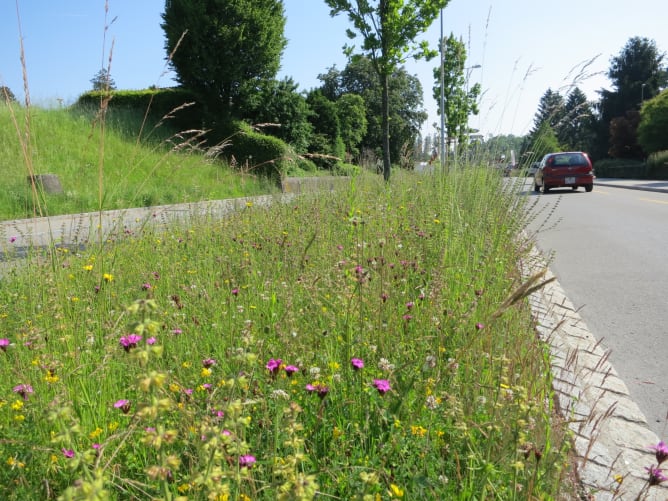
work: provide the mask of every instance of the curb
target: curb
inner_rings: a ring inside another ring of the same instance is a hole
[[[644,467],[656,466],[655,453],[649,448],[659,443],[659,437],[649,429],[644,415],[630,397],[630,392],[608,360],[609,352],[602,349],[599,342],[595,339],[547,265],[540,251],[533,247],[528,262],[522,264],[522,274],[526,277],[548,268],[544,279],[556,279],[529,296],[529,303],[536,322],[538,335],[550,348],[554,396],[558,412],[569,422],[569,428],[573,434],[574,460],[573,464],[579,483],[581,499],[591,501],[627,501],[639,499],[650,501],[664,501],[668,499],[668,486],[660,485],[650,487],[644,497],[638,497],[647,486],[648,474]]]

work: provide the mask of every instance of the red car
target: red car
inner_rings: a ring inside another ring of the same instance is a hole
[[[575,191],[582,185],[587,193],[593,191],[594,173],[592,163],[587,154],[583,152],[559,152],[557,153],[550,153],[544,156],[534,176],[534,191],[537,192],[542,188],[543,193],[547,193],[551,188],[570,187]]]

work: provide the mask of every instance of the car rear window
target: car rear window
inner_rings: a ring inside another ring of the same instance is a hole
[[[585,156],[581,153],[571,153],[569,154],[555,155],[551,162],[554,167],[569,166],[581,166],[588,165],[588,162]]]

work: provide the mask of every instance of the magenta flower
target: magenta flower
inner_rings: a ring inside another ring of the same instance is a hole
[[[360,370],[364,367],[364,363],[362,359],[356,358],[352,358],[351,361],[352,368],[355,370]]]
[[[156,338],[154,337],[150,337],[149,339],[148,337],[146,341],[147,345],[152,345],[156,343]]]
[[[142,284],[141,289],[146,291],[151,289],[152,287],[150,283],[147,282]]]
[[[63,448],[61,449],[63,454],[66,458],[73,458],[75,454],[73,450],[71,449],[67,449]]]
[[[14,392],[20,395],[24,400],[28,400],[28,395],[33,393],[33,389],[31,385],[27,384],[19,384],[13,388],[13,392]]]
[[[183,333],[182,329],[178,328],[172,329],[172,334],[177,335],[179,335]]]
[[[293,365],[286,365],[284,369],[288,377],[290,377],[291,376],[299,371],[299,368]]]
[[[10,237],[9,241],[10,243],[14,243],[17,239],[17,237],[15,236],[11,236],[13,237]]]
[[[272,375],[276,375],[278,372],[282,363],[282,359],[274,359],[272,358],[267,362],[266,367],[270,372]]]
[[[650,447],[655,451],[656,460],[659,465],[668,458],[668,446],[662,440],[655,446]]]
[[[231,294],[235,296],[238,296],[239,292],[239,289],[238,288],[234,288],[231,290]]]
[[[478,330],[481,330],[486,326],[482,323],[479,322],[475,324],[475,328]]]
[[[415,302],[410,301],[406,303],[406,308],[409,310],[413,308],[415,304],[413,303]]]
[[[645,469],[649,475],[649,485],[652,486],[657,485],[667,480],[668,478],[659,467],[650,466],[652,467],[645,467]]]
[[[378,391],[381,395],[383,395],[392,389],[388,380],[380,379],[374,379],[373,381],[373,385]]]
[[[130,401],[126,399],[121,399],[114,403],[114,407],[121,410],[124,414],[126,414],[130,411],[131,405]]]
[[[142,336],[135,334],[129,334],[126,336],[122,336],[119,341],[119,342],[126,352],[129,352],[131,349],[136,347],[138,343],[142,340]]]
[[[239,463],[240,467],[244,467],[248,468],[252,466],[256,461],[255,457],[251,455],[243,455],[239,457]]]
[[[207,358],[207,359],[202,360],[202,364],[204,368],[209,368],[214,365],[216,365],[216,360],[211,358]]]
[[[11,344],[10,343],[9,339],[5,338],[1,338],[0,341],[0,348],[2,351],[6,351],[7,347]]]
[[[317,382],[314,384],[306,384],[306,390],[312,393],[316,393],[320,399],[324,399],[329,391],[328,387],[322,383]]]

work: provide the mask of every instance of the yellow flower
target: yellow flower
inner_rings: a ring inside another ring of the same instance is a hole
[[[47,373],[44,378],[47,383],[52,384],[57,383],[59,380],[59,376],[58,376],[52,371],[47,369]]]
[[[103,276],[103,280],[108,283],[113,281],[114,279],[113,275],[109,273],[104,273]]]
[[[390,489],[391,495],[392,495],[399,498],[403,497],[404,493],[403,489],[402,489],[398,486],[394,484],[390,484]]]
[[[87,264],[83,266],[83,269],[86,271],[92,271],[93,267],[93,265],[91,264]]]
[[[14,416],[14,420],[18,422],[21,422],[25,420],[25,416],[21,414],[18,414]]]
[[[211,376],[212,372],[211,369],[207,368],[202,368],[201,373],[201,377],[205,377],[204,378]]]
[[[411,433],[414,435],[422,437],[426,435],[427,431],[427,429],[421,426],[417,425],[412,425],[411,428]]]
[[[246,203],[246,207],[250,207],[249,208],[253,206],[253,202],[251,201],[247,201]]]
[[[24,405],[24,402],[20,400],[16,400],[12,403],[11,407],[13,410],[18,411],[22,409]]]
[[[113,432],[118,428],[119,424],[118,422],[114,421],[108,425],[108,430],[111,432]]]
[[[103,429],[99,427],[96,428],[96,429],[89,433],[89,437],[90,439],[94,439],[98,437],[103,433]]]

